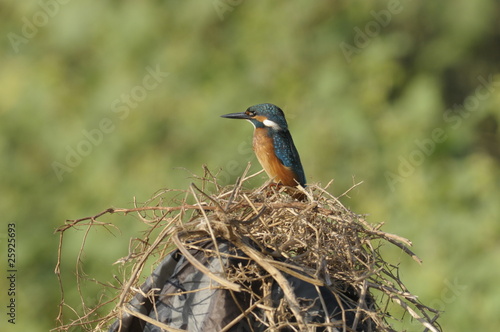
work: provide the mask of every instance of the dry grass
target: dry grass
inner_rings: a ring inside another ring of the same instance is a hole
[[[322,326],[330,326],[330,330],[349,331],[369,321],[372,330],[391,331],[390,321],[395,318],[388,315],[387,311],[396,304],[425,330],[440,331],[436,321],[439,313],[419,302],[416,296],[410,293],[399,278],[397,267],[384,260],[378,251],[381,245],[395,245],[419,262],[418,258],[409,248],[412,242],[396,235],[383,232],[380,224],[371,224],[342,205],[338,199],[316,184],[291,194],[289,189],[266,185],[252,190],[243,189],[245,182],[254,175],[247,176],[247,170],[234,186],[222,187],[218,185],[216,177],[205,167],[204,175],[198,178],[199,186],[192,184],[176,203],[164,201],[173,190],[163,190],[143,205],[128,209],[109,209],[92,217],[69,221],[58,229],[60,242],[56,272],[60,281],[62,298],[56,331],[65,331],[77,326],[82,330],[95,331],[106,330],[110,324],[125,312],[135,316],[141,316],[126,305],[140,290],[140,285],[149,273],[143,269],[150,260],[158,261],[174,249],[179,249],[190,262],[223,287],[233,292],[248,292],[255,304],[246,310],[247,315],[255,308],[269,308],[266,314],[271,329],[277,326],[292,326],[297,330],[306,331],[312,327],[306,325],[299,302],[283,274],[292,275],[317,287],[327,286],[342,303],[349,303],[342,291],[348,287],[356,291],[358,302],[348,304],[355,313],[354,327],[328,321]],[[130,241],[129,255],[116,261],[130,268],[117,285],[110,288],[115,294],[94,307],[86,306],[83,283],[87,278],[83,277],[78,266],[85,249],[84,240],[77,261],[76,285],[80,292],[82,304],[66,304],[60,272],[64,235],[77,227],[86,226],[86,232],[97,226],[117,227],[100,221],[103,216],[112,213],[125,214],[136,213],[145,226],[144,236]],[[220,257],[225,254],[218,252],[217,239],[225,239],[244,254],[240,257],[254,263],[244,266],[230,267],[221,275],[213,274],[189,254],[188,249],[206,250],[198,245],[205,240],[213,240],[215,249],[211,254]],[[275,282],[283,289],[285,300],[281,308],[270,308],[265,285]],[[262,283],[263,292],[257,295],[247,284],[256,280]],[[105,314],[99,312],[100,306],[114,304],[114,309]],[[67,320],[64,314],[68,309],[79,318]],[[142,294],[152,298],[156,294]],[[79,313],[76,306],[84,308]],[[303,200],[293,199],[301,195]],[[161,323],[151,322],[161,327]]]

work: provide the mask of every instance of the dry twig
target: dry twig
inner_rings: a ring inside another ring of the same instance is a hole
[[[244,190],[245,181],[256,175],[247,176],[248,168],[234,186],[223,187],[218,184],[216,176],[205,167],[200,186],[192,185],[185,193],[184,199],[176,204],[166,205],[165,200],[170,190],[161,191],[143,205],[132,208],[109,208],[93,216],[69,221],[56,230],[60,235],[56,272],[61,288],[61,302],[56,331],[66,331],[75,326],[91,331],[105,330],[123,311],[139,317],[137,312],[130,310],[127,303],[140,289],[140,280],[149,273],[143,269],[148,260],[160,259],[176,247],[194,267],[208,276],[220,287],[232,292],[248,292],[254,301],[250,307],[242,309],[242,314],[231,322],[225,329],[252,315],[254,309],[266,310],[266,322],[256,317],[272,331],[287,326],[306,332],[308,327],[304,320],[304,310],[284,274],[294,277],[315,287],[328,287],[337,299],[342,309],[343,322],[335,322],[329,317],[321,325],[330,330],[354,330],[368,320],[376,331],[393,331],[386,312],[390,302],[395,303],[421,324],[422,328],[435,332],[440,330],[436,322],[438,312],[419,302],[416,296],[410,293],[399,278],[396,268],[381,257],[378,249],[381,243],[394,245],[420,263],[420,259],[409,249],[411,242],[403,237],[381,231],[381,224],[373,225],[343,206],[339,199],[328,192],[317,184],[300,189],[308,201],[298,201],[278,187],[263,186],[253,190]],[[86,305],[83,284],[88,279],[84,276],[81,265],[89,229],[96,226],[119,227],[98,220],[106,214],[124,214],[137,213],[146,230],[144,238],[132,241],[129,256],[118,261],[129,269],[119,280],[114,296],[91,308]],[[68,260],[63,257],[64,233],[78,229],[84,225],[86,229],[77,262],[77,285],[80,295],[82,312],[72,308],[66,301],[60,266]],[[242,253],[237,258],[254,263],[238,267],[228,267],[219,275],[212,273],[192,256],[189,250],[196,249],[217,257],[222,264],[228,254],[220,252],[217,243],[220,239],[229,242]],[[273,281],[280,286],[285,296],[279,307],[273,307],[266,297]],[[258,281],[262,283],[263,294],[254,294],[247,284]],[[353,326],[347,326],[345,318],[348,309],[355,313]],[[108,313],[98,310],[106,303],[116,303],[115,309]],[[355,302],[345,295],[346,289],[356,290],[358,296]],[[80,318],[68,320],[63,315],[68,308]],[[214,250],[205,250],[200,245],[208,240],[214,242]],[[374,302],[376,292],[386,295]],[[325,300],[320,296],[321,305],[326,312]],[[175,330],[157,321],[161,328]],[[208,193],[210,183],[216,192]],[[197,204],[186,204],[190,197]]]

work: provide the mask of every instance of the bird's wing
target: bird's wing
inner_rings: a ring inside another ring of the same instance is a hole
[[[293,142],[293,140],[288,130],[281,130],[275,132],[273,142],[276,155],[284,166],[292,169],[297,175],[299,183],[304,186],[306,182],[305,176],[298,152]]]

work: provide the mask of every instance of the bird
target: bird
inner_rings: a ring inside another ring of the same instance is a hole
[[[286,186],[295,187],[299,185],[305,188],[306,184],[306,178],[298,152],[295,146],[291,135],[288,129],[288,125],[283,111],[278,106],[268,103],[264,103],[249,107],[245,112],[224,114],[221,117],[232,119],[243,119],[248,121],[254,126],[253,143],[253,149],[259,162],[269,177],[276,183]]]

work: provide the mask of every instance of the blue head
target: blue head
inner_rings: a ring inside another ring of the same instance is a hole
[[[260,104],[249,107],[245,112],[237,113],[232,113],[221,116],[226,118],[241,119],[245,119],[252,123],[255,128],[269,128],[278,131],[285,130],[289,129],[283,112],[280,108],[273,104],[266,103],[264,104]]]

